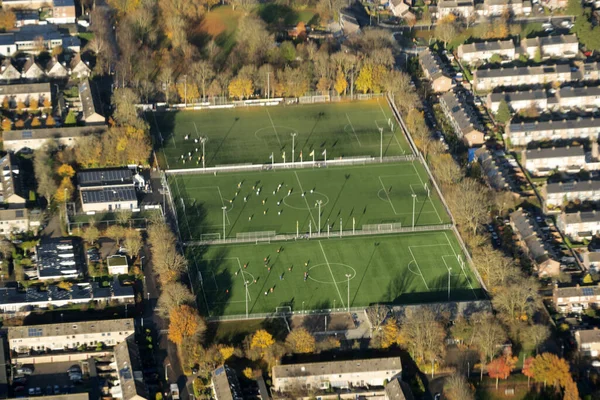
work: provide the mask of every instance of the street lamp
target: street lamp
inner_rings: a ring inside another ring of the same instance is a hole
[[[297,135],[296,131],[291,133],[292,141],[292,164],[294,164],[295,159],[294,155],[295,149],[295,138]]]
[[[249,295],[248,290],[249,281],[245,281],[245,290],[246,294],[245,298],[246,306],[246,319],[248,319],[249,312],[248,307],[248,299]]]
[[[416,199],[417,195],[413,193],[412,196],[413,200],[413,204],[412,221],[412,228],[414,231],[415,223],[415,207]]]
[[[448,302],[450,299],[451,281],[451,275],[452,267],[448,268]]]
[[[383,160],[383,132],[384,128],[382,127],[379,128],[380,134],[380,162],[384,161]]]
[[[347,301],[347,311],[350,312],[350,277],[353,275],[349,274],[345,274],[348,280],[348,284]]]
[[[207,137],[203,136],[199,138],[202,145],[202,164],[204,170],[205,168],[205,144],[208,139]]]
[[[317,200],[318,210],[318,222],[319,220],[318,232],[320,235],[321,231],[321,210],[322,200]]]
[[[140,259],[141,270],[143,271],[143,260],[145,257],[146,256],[141,256]]]
[[[165,380],[168,384],[168,367],[169,367],[172,365],[169,363],[165,365]]]

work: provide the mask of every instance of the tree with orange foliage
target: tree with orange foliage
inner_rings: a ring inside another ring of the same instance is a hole
[[[39,117],[34,117],[31,122],[31,127],[39,127],[41,124]]]
[[[70,178],[66,177],[62,179],[62,180],[54,196],[55,200],[58,202],[63,203],[70,200],[74,194],[75,190],[72,182]]]
[[[268,331],[262,329],[255,332],[252,336],[250,340],[250,349],[257,350],[261,353],[261,356],[264,356],[266,349],[273,345],[275,341],[272,336]]]
[[[12,130],[12,123],[8,118],[4,118],[2,121],[2,129],[3,131],[7,131]]]
[[[170,312],[169,317],[170,322],[169,324],[168,337],[172,342],[180,346],[184,339],[198,334],[202,332],[206,329],[204,322],[200,317],[197,310],[188,305],[183,304],[176,308],[175,308]]]
[[[504,355],[492,360],[487,366],[487,370],[490,377],[496,379],[496,391],[498,388],[498,383],[499,379],[507,379],[514,368],[518,359],[509,355]]]
[[[57,174],[62,178],[72,178],[75,174],[75,170],[70,165],[66,164],[62,164],[57,170]]]
[[[0,30],[4,31],[9,30],[14,28],[16,21],[16,17],[14,13],[12,11],[8,10],[0,10]]]
[[[534,360],[534,357],[527,357],[529,358],[525,359],[523,364],[522,371],[523,375],[527,376],[528,378],[528,389],[530,385],[530,379],[534,376],[533,374],[533,370],[532,368]]]
[[[56,123],[54,119],[51,115],[49,115],[46,120],[46,125],[47,127],[51,127],[55,126]]]
[[[296,27],[296,37],[300,40],[305,40],[306,38],[306,26],[304,22],[303,21],[299,21]]]

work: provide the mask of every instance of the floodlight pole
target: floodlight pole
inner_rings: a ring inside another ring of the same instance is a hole
[[[380,134],[380,162],[384,161],[383,160],[383,128],[381,127],[379,128]]]
[[[417,195],[413,193],[412,195],[413,201],[413,205],[412,222],[412,229],[414,232],[415,222],[415,207],[416,199]]]
[[[207,137],[202,136],[200,139],[202,146],[202,159],[203,169],[205,169],[205,144],[207,140]]]
[[[319,221],[318,232],[320,235],[321,231],[321,210],[322,200],[317,200],[318,208],[318,213]]]
[[[247,320],[249,316],[248,303],[248,298],[249,296],[248,291],[248,287],[249,281],[245,281],[245,285],[246,297],[245,296],[246,304],[246,318]]]
[[[448,302],[450,299],[451,281],[451,273],[452,267],[448,268]]]
[[[296,131],[291,133],[292,141],[292,165],[294,164],[295,158],[295,138],[297,135]]]
[[[222,207],[223,213],[223,239],[225,239],[226,232],[225,221],[226,215],[226,211],[227,207],[225,206]]]
[[[272,169],[274,169],[274,152],[272,152],[271,157],[272,165]]]
[[[348,280],[348,284],[347,301],[347,311],[350,312],[350,280],[351,274],[346,274],[345,276],[346,276]]]

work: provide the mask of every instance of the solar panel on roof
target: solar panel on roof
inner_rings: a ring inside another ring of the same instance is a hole
[[[29,337],[41,337],[42,335],[42,329],[40,328],[28,328],[28,333]]]
[[[586,296],[593,296],[594,294],[594,289],[592,288],[583,288],[582,291],[583,295]]]
[[[28,139],[32,138],[32,132],[30,131],[23,131],[22,134],[22,138],[24,139]]]

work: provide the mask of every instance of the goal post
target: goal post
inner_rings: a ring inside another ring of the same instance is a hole
[[[204,241],[209,241],[220,240],[221,236],[220,233],[210,233],[206,234],[201,234],[201,240]]]

